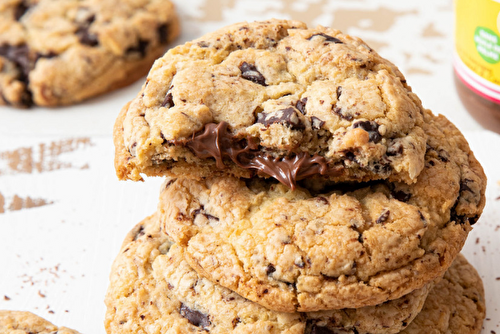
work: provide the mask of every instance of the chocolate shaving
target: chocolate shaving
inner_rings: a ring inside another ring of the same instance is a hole
[[[217,168],[222,169],[226,167],[223,161],[224,158],[228,158],[240,167],[248,169],[253,169],[275,178],[279,181],[293,190],[296,188],[296,181],[318,174],[329,176],[341,175],[342,167],[334,167],[328,166],[328,162],[324,157],[303,152],[293,153],[284,157],[273,157],[264,154],[258,149],[259,147],[247,139],[239,140],[229,133],[227,122],[222,122],[218,124],[212,123],[205,124],[205,128],[202,132],[194,134],[190,139],[184,142],[176,142],[176,144],[184,145],[191,149],[199,159],[215,158]]]
[[[240,70],[244,79],[248,80],[263,86],[267,86],[264,76],[258,71],[255,65],[247,63],[248,62],[243,62],[239,67]]]
[[[340,86],[338,86],[336,90],[337,101],[338,100],[339,100],[342,93],[342,87]]]
[[[316,36],[321,36],[325,38],[326,42],[332,42],[336,44],[342,44],[344,43],[340,40],[334,37],[327,35],[323,33],[317,33],[319,34],[315,34],[308,38],[306,39],[309,40],[309,41]]]
[[[166,96],[163,102],[162,102],[161,106],[166,108],[168,109],[174,106],[175,105],[173,101],[173,97],[171,92],[169,91]]]
[[[186,318],[192,325],[206,329],[207,328],[211,325],[211,323],[208,316],[198,311],[190,309],[190,308],[181,303],[180,309],[180,313],[182,317]]]

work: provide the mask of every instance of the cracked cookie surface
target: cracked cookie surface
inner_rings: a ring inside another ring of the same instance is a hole
[[[51,106],[72,104],[129,84],[147,74],[155,59],[163,55],[166,45],[179,34],[179,25],[173,4],[168,0],[59,0],[1,0],[0,5],[0,104],[9,105],[16,107],[28,107],[32,105]]]
[[[309,179],[302,183],[303,188],[292,191],[282,184],[259,178],[248,180],[226,177],[209,178],[202,180],[168,178],[162,190],[158,207],[164,230],[173,240],[186,249],[186,259],[193,268],[202,275],[270,309],[288,312],[362,307],[377,304],[400,297],[443,275],[461,249],[469,232],[484,208],[486,179],[483,171],[462,135],[444,116],[435,116],[426,110],[424,129],[428,137],[425,159],[425,167],[414,184],[409,185],[403,182],[375,181],[364,183],[327,183]]]
[[[0,310],[0,333],[5,334],[55,334],[53,333],[62,334],[80,334],[76,331],[65,327],[58,327],[46,320],[32,313],[24,311],[10,311]]]
[[[309,29],[300,21],[272,20],[264,22],[242,23],[229,26],[173,49],[155,63],[143,88],[134,100],[123,108],[115,124],[114,137],[116,149],[115,165],[119,179],[141,180],[141,173],[154,176],[173,175],[188,175],[192,177],[204,177],[216,174],[248,178],[256,175],[275,178],[294,189],[298,180],[314,176],[338,181],[384,179],[413,183],[423,168],[426,143],[426,136],[422,129],[423,111],[420,100],[412,93],[403,76],[393,64],[381,57],[361,40],[332,29],[321,27]]]
[[[129,233],[116,260],[113,265],[106,299],[107,311],[105,324],[108,333],[207,333],[324,333],[341,333],[378,334],[397,333],[408,325],[421,309],[433,283],[399,299],[376,306],[357,309],[350,309],[305,313],[282,313],[269,310],[240,296],[232,291],[199,276],[185,261],[183,248],[171,243],[161,229],[158,217],[153,215],[140,223]]]

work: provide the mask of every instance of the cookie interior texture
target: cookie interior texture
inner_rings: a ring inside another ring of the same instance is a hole
[[[86,0],[82,1],[74,0],[14,0],[0,3],[0,104],[11,105],[15,107],[28,107],[32,105],[51,106],[71,104],[102,93],[130,84],[147,73],[154,61],[164,53],[165,46],[179,34],[179,25],[173,4],[168,0]]]
[[[76,331],[65,327],[58,327],[44,319],[30,312],[22,311],[14,311],[0,310],[0,333],[5,334],[76,334],[80,334]]]
[[[329,183],[307,180],[300,189],[293,191],[279,183],[259,178],[249,180],[226,177],[219,177],[196,180],[184,178],[168,178],[161,192],[159,210],[165,232],[176,242],[186,249],[186,257],[192,267],[203,276],[271,309],[288,312],[362,307],[377,304],[400,297],[443,275],[461,249],[471,228],[481,214],[485,200],[484,194],[486,181],[482,168],[474,157],[461,133],[445,118],[426,113],[425,131],[429,136],[425,158],[425,167],[414,184],[409,185],[403,182],[375,181],[364,183]]]
[[[417,290],[399,299],[380,305],[358,309],[350,309],[305,313],[285,313],[272,311],[241,297],[237,294],[198,275],[185,261],[183,248],[171,243],[160,230],[160,224],[157,216],[151,216],[136,226],[126,239],[118,256],[113,265],[106,301],[107,308],[106,327],[108,333],[149,333],[200,332],[207,331],[211,333],[316,333],[321,329],[355,331],[360,334],[371,333],[383,334],[396,333],[407,326],[420,311],[433,284],[426,285],[423,289]]]
[[[308,29],[301,21],[271,20],[263,22],[241,23],[229,26],[172,49],[156,62],[138,96],[124,107],[115,124],[114,136],[116,148],[115,166],[120,179],[142,180],[140,173],[152,176],[181,175],[204,177],[219,174],[248,178],[254,176],[273,177],[292,188],[296,187],[296,181],[316,175],[338,181],[363,181],[385,179],[413,183],[423,168],[427,137],[422,129],[423,110],[420,100],[413,94],[404,77],[394,65],[381,57],[360,39],[343,34],[337,30],[321,27]]]
[[[301,313],[283,313],[271,311],[238,295],[200,276],[185,262],[183,249],[170,241],[161,230],[158,217],[153,215],[141,222],[129,233],[113,265],[106,300],[107,310],[105,324],[108,334],[123,333],[256,333],[344,333],[348,334],[387,333],[459,333],[470,334],[479,333],[485,314],[484,293],[480,277],[471,265],[460,254],[448,271],[426,298],[430,286],[399,299],[375,306],[358,309]],[[424,299],[423,311],[419,313]]]

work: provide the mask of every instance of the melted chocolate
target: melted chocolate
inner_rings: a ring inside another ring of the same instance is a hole
[[[217,168],[222,169],[226,167],[223,161],[226,157],[242,168],[249,169],[253,169],[273,177],[293,190],[296,186],[296,181],[318,174],[331,176],[340,174],[342,167],[329,166],[327,161],[324,157],[317,155],[312,155],[305,152],[293,153],[288,156],[275,158],[265,154],[260,151],[259,146],[246,139],[238,139],[228,132],[228,125],[225,121],[218,124],[210,123],[205,125],[205,129],[201,132],[192,135],[194,136],[185,142],[177,142],[190,148],[198,158],[204,159],[209,158],[215,158]]]

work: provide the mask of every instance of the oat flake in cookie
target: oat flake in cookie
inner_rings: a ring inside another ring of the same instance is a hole
[[[0,310],[0,333],[3,334],[72,334],[80,334],[76,331],[65,327],[58,327],[44,319],[32,313],[23,311],[8,311]]]
[[[237,294],[198,275],[185,261],[183,248],[171,243],[160,229],[158,217],[154,215],[139,223],[129,234],[124,242],[121,250],[113,265],[106,300],[107,310],[105,324],[108,334],[122,334],[135,333],[154,334],[185,333],[267,333],[271,334],[294,333],[333,333],[384,334],[397,333],[408,325],[420,311],[433,283],[402,298],[372,307],[308,313],[286,313],[274,312],[243,298]]]
[[[256,175],[275,178],[292,189],[300,179],[316,177],[339,181],[361,181],[384,179],[413,183],[423,168],[427,137],[422,129],[423,111],[420,100],[413,94],[404,77],[394,65],[380,56],[361,40],[332,29],[321,27],[308,29],[301,21],[272,20],[264,22],[241,23],[226,27],[171,50],[155,63],[143,88],[134,100],[123,108],[115,124],[114,137],[116,149],[115,165],[120,179],[141,180],[141,173],[152,176],[185,175],[195,178],[217,174],[248,178]]]
[[[196,180],[184,178],[167,178],[160,197],[159,210],[165,232],[176,242],[186,249],[186,259],[195,270],[212,281],[235,291],[244,297],[271,309],[284,312],[353,308],[379,304],[388,300],[398,298],[443,275],[461,249],[471,227],[476,222],[484,207],[486,179],[483,171],[462,135],[444,116],[435,116],[425,110],[425,132],[428,137],[424,168],[415,184],[382,180],[363,183],[317,183],[310,179],[299,184],[303,187],[294,191],[271,179],[256,178],[249,180],[227,177],[219,177]]]
[[[164,53],[166,45],[179,34],[179,25],[173,4],[168,0],[32,0],[1,0],[0,5],[0,105],[10,105],[16,107],[69,105],[129,84],[147,74],[154,61]]]

